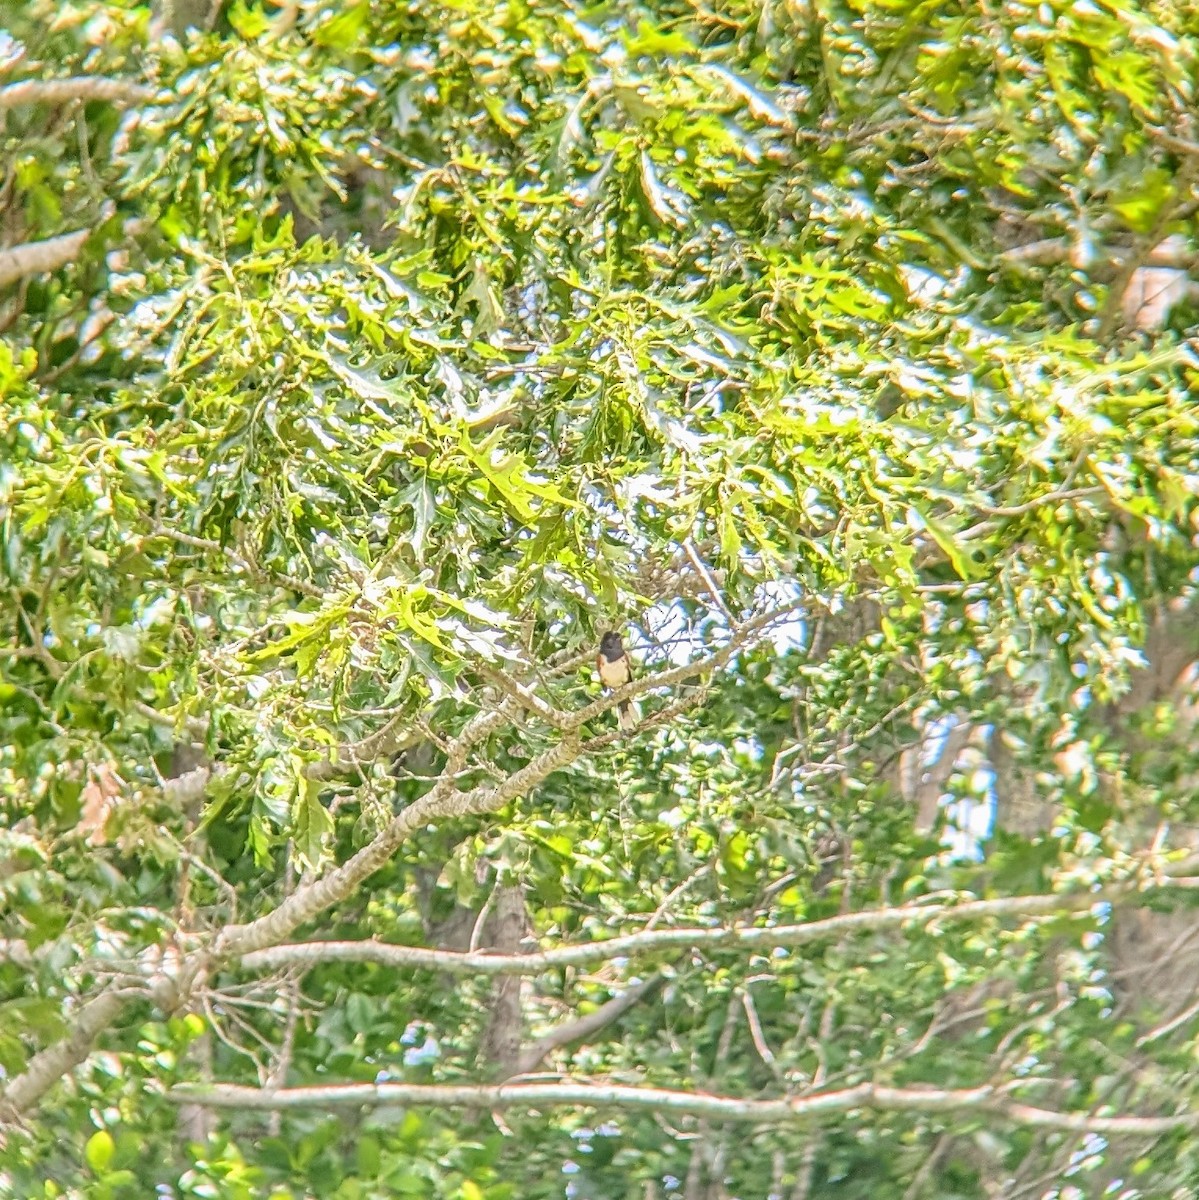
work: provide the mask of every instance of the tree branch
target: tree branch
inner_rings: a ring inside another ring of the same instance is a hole
[[[77,259],[91,232],[85,229],[42,240],[0,249],[0,288],[29,276],[51,272]]]
[[[765,927],[674,928],[645,931],[585,944],[510,955],[449,951],[394,945],[372,941],[322,941],[277,945],[244,954],[243,965],[252,970],[268,970],[297,965],[309,966],[329,962],[366,962],[393,967],[436,970],[454,974],[537,974],[548,969],[589,965],[631,955],[731,946],[768,951],[778,947],[794,947],[854,932],[875,932],[917,924],[923,927],[945,920],[966,921],[1084,912],[1100,904],[1168,888],[1199,889],[1199,878],[1165,876],[1148,886],[1135,882],[1110,885],[1097,891],[1008,897],[953,903],[914,904],[844,914],[802,924]]]
[[[1072,241],[1064,236],[1034,241],[1010,248],[998,256],[998,264],[1018,271],[1032,267],[1069,262],[1074,249]],[[1196,256],[1187,246],[1159,243],[1148,250],[1143,259],[1144,265],[1189,269],[1195,264]],[[1104,268],[1109,272],[1137,257],[1137,246],[1110,245],[1105,248]]]
[[[7,962],[26,969],[30,968],[34,962],[27,943],[24,939],[5,939],[0,939],[0,962]]]
[[[921,738],[900,755],[900,784],[904,799],[916,808],[914,827],[917,833],[926,834],[935,826],[945,785],[952,775],[959,756],[965,748],[974,732],[973,724],[960,719],[946,732],[939,733],[940,749],[935,760],[927,765],[922,760],[927,746],[932,739],[928,729],[921,730]]]
[[[0,1123],[11,1121],[38,1101],[55,1082],[86,1058],[99,1034],[113,1024],[131,998],[146,995],[142,989],[115,989],[101,993],[81,1007],[68,1036],[34,1055],[30,1060],[24,1072],[12,1079],[4,1090],[0,1104]]]
[[[662,981],[660,976],[655,976],[629,987],[621,994],[612,998],[587,1015],[560,1024],[522,1051],[515,1065],[514,1075],[527,1074],[535,1070],[545,1057],[557,1049],[593,1036],[616,1021],[626,1012],[659,986]]]
[[[553,728],[560,729],[565,727],[566,716],[505,671],[489,664],[482,664],[479,669],[484,678],[499,688],[522,706],[539,717]]]
[[[494,812],[516,797],[524,794],[584,752],[579,732],[584,724],[621,702],[651,690],[682,682],[722,666],[766,628],[800,607],[798,601],[760,614],[742,623],[726,644],[712,654],[639,679],[576,710],[561,714],[562,740],[496,786],[480,786],[464,793],[453,786],[473,747],[509,722],[522,701],[509,695],[493,711],[477,714],[450,746],[442,775],[429,791],[396,816],[375,839],[342,865],[285,899],[274,911],[247,925],[228,927],[217,939],[213,952],[217,961],[244,956],[276,944],[294,930],[353,893],[373,873],[382,867],[405,840],[422,827],[443,819]]]
[[[527,792],[578,755],[578,735],[571,734],[495,787],[479,787],[463,793],[454,787],[454,776],[461,770],[470,746],[508,719],[508,710],[503,706],[495,712],[476,718],[453,745],[443,775],[431,790],[396,816],[376,839],[342,865],[293,894],[267,915],[247,925],[233,926],[222,932],[213,950],[217,960],[238,957],[277,943],[290,932],[353,893],[361,883],[389,860],[394,851],[417,830],[444,818],[488,813],[503,807],[510,800]]]
[[[192,548],[223,556],[253,578],[264,578],[314,599],[324,600],[329,590],[286,573],[267,570],[252,562],[233,548],[215,540],[198,537],[159,524],[153,531],[153,536],[171,539]]]
[[[863,1108],[922,1113],[952,1113],[962,1110],[987,1111],[1018,1125],[1112,1134],[1154,1135],[1199,1126],[1199,1114],[1186,1113],[1164,1116],[1100,1116],[1056,1111],[1009,1101],[994,1086],[962,1089],[888,1087],[867,1082],[839,1090],[788,1098],[752,1099],[638,1086],[576,1083],[515,1083],[490,1085],[352,1084],[303,1087],[271,1091],[235,1085],[181,1084],[167,1094],[172,1100],[214,1107],[270,1111],[394,1105],[492,1109],[539,1108],[562,1105],[645,1110],[726,1121],[771,1124],[808,1124],[822,1117]]]
[[[606,693],[599,699],[568,715],[566,727],[576,729],[625,700],[631,700],[649,691],[679,683],[724,666],[742,649],[746,647],[770,626],[802,608],[803,602],[795,601],[751,618],[740,624],[726,644],[711,654],[663,671],[643,676],[624,686]]]
[[[164,728],[174,730],[178,729],[199,741],[205,740],[209,732],[209,722],[201,717],[185,716],[181,719],[168,711],[157,709],[141,700],[133,700],[131,707],[147,720]]]
[[[689,537],[684,540],[683,547],[694,568],[704,582],[713,601],[729,622],[731,627],[736,627],[735,619],[726,604],[718,584],[698,553],[692,539]]]
[[[135,103],[152,103],[156,96],[154,89],[127,79],[93,76],[79,76],[56,79],[40,80],[32,79],[22,80],[0,88],[0,110],[23,105],[39,104],[58,105],[80,100],[87,101],[96,100]]]
[[[1136,272],[1140,269],[1151,264],[1150,259],[1153,249],[1161,242],[1168,227],[1181,205],[1189,200],[1196,174],[1199,169],[1199,159],[1186,155],[1174,178],[1174,189],[1162,205],[1151,228],[1136,241],[1131,252],[1121,263],[1108,288],[1108,293],[1099,322],[1098,341],[1105,341],[1114,333],[1122,317],[1125,294]]]
[[[1107,493],[1107,489],[1099,485],[1075,488],[1067,488],[1047,493],[1020,504],[1008,506],[990,506],[976,501],[972,503],[972,507],[988,516],[1011,517],[1025,514],[1039,507],[1055,504],[1070,500],[1092,497]]]
[[[460,791],[454,785],[474,747],[509,722],[523,701],[509,695],[494,710],[478,713],[449,745],[446,765],[432,789],[397,815],[380,835],[341,866],[296,891],[271,912],[249,924],[228,926],[218,937],[209,955],[190,955],[186,977],[201,981],[215,963],[264,951],[338,902],[350,896],[368,877],[385,864],[400,845],[421,828],[447,818],[493,812],[533,788],[594,744],[606,743],[603,737],[584,743],[578,734],[583,724],[625,699],[651,689],[681,682],[725,664],[758,633],[799,606],[795,604],[760,614],[741,625],[731,639],[713,654],[641,679],[584,707],[562,715],[563,736],[559,742],[499,784]],[[18,1113],[38,1099],[61,1076],[86,1058],[95,1037],[115,1020],[125,1002],[125,993],[107,992],[85,1005],[70,1037],[36,1055],[25,1072],[11,1083],[4,1093],[4,1109]],[[147,706],[147,715],[163,716]],[[501,956],[475,955],[478,960]],[[511,970],[496,973],[521,974]]]

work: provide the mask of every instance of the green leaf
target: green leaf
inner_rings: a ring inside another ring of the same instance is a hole
[[[473,304],[476,312],[472,334],[476,338],[484,338],[504,325],[505,315],[497,289],[492,282],[485,263],[480,259],[476,259],[472,270],[470,283],[463,293],[458,308],[460,312],[467,304]]]
[[[88,1139],[84,1149],[84,1155],[88,1164],[97,1175],[105,1175],[113,1160],[116,1150],[114,1139],[106,1130],[99,1130]]]
[[[1174,190],[1174,173],[1161,168],[1150,168],[1139,173],[1130,186],[1114,195],[1110,205],[1132,229],[1145,233],[1152,228],[1164,205],[1170,201]]]
[[[297,791],[291,814],[292,836],[296,861],[305,869],[317,869],[327,857],[329,840],[335,831],[332,817],[319,800],[319,785],[306,778],[304,773],[307,763],[296,759]]]
[[[686,202],[680,193],[663,185],[647,151],[643,150],[640,156],[640,179],[644,196],[651,211],[659,220],[667,224],[680,227],[685,224]]]
[[[925,528],[948,559],[959,579],[968,580],[981,577],[984,568],[974,562],[970,554],[959,542],[955,533],[930,515],[923,508],[914,505],[911,510],[921,525]]]
[[[362,1034],[368,1032],[376,1019],[375,1009],[369,997],[356,992],[350,995],[347,1001],[346,1008],[347,1021],[350,1028],[354,1033]]]
[[[760,121],[782,128],[792,128],[794,123],[791,117],[786,113],[764,92],[751,84],[731,69],[718,65],[705,65],[702,69],[703,73],[718,80],[739,100],[745,104],[753,117]]]
[[[742,543],[734,515],[727,507],[720,512],[719,528],[721,552],[727,562],[734,563],[738,561]]]
[[[418,564],[424,563],[427,535],[436,516],[436,502],[426,474],[422,475],[399,494],[399,499],[411,508],[413,520],[411,539],[412,548]]]
[[[332,628],[345,618],[351,610],[351,604],[346,601],[336,601],[328,607],[318,612],[289,611],[282,615],[282,620],[292,632],[257,651],[252,651],[244,655],[245,662],[252,664],[264,662],[308,644],[316,650],[322,650],[327,643]]]
[[[500,449],[500,443],[504,435],[504,429],[495,429],[478,447],[474,446],[465,428],[460,432],[459,447],[465,455],[511,507],[515,513],[532,525],[538,518],[538,510],[532,502],[542,500],[572,508],[575,503],[553,486],[532,477],[526,464],[517,454]]]

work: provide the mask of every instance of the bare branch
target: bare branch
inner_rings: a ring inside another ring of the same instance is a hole
[[[449,951],[394,945],[373,941],[323,941],[276,945],[244,954],[243,965],[252,970],[268,970],[295,965],[308,966],[329,962],[368,962],[393,967],[437,970],[455,974],[537,974],[548,969],[589,965],[631,955],[730,946],[769,951],[779,947],[794,947],[855,932],[874,932],[913,925],[925,927],[941,921],[966,921],[1043,916],[1087,911],[1098,905],[1170,888],[1199,889],[1199,878],[1165,876],[1146,887],[1132,881],[1088,892],[1019,896],[954,903],[914,904],[849,913],[801,924],[767,927],[732,926],[656,929],[585,944],[511,955]]]
[[[1172,151],[1182,155],[1199,156],[1199,142],[1184,137],[1165,129],[1146,123],[1144,128],[1147,133],[1161,144]]]
[[[1138,1038],[1136,1042],[1137,1048],[1141,1048],[1165,1036],[1194,1019],[1199,1013],[1199,1000],[1186,1008],[1170,1019],[1160,1024]]]
[[[77,259],[92,230],[84,229],[43,240],[0,249],[0,288],[30,276],[52,272]]]
[[[1030,267],[1051,265],[1069,262],[1075,247],[1069,238],[1058,237],[1039,240],[1012,247],[998,255],[998,262],[1003,266],[1019,271]],[[1146,265],[1187,269],[1195,264],[1196,254],[1181,241],[1172,243],[1167,239],[1149,250],[1144,260]],[[1120,266],[1136,255],[1136,247],[1111,245],[1105,248],[1103,267],[1109,271]]]
[[[1012,247],[1002,252],[998,257],[998,264],[1017,270],[1033,266],[1050,265],[1068,261],[1071,251],[1071,244],[1067,238],[1055,238],[1041,239]]]
[[[735,628],[736,624],[734,617],[726,604],[717,583],[699,555],[691,538],[686,538],[683,543],[684,549],[693,566],[704,582],[713,601],[729,622],[731,627]]]
[[[923,1113],[952,1113],[962,1110],[987,1111],[1018,1125],[1113,1134],[1154,1135],[1199,1126],[1199,1114],[1185,1113],[1162,1116],[1100,1116],[1056,1111],[1009,1101],[994,1087],[958,1089],[888,1087],[867,1082],[840,1090],[787,1098],[751,1099],[638,1086],[577,1083],[515,1083],[492,1085],[359,1084],[327,1085],[270,1091],[234,1085],[180,1085],[167,1094],[173,1099],[213,1107],[271,1111],[393,1105],[491,1109],[536,1108],[559,1105],[648,1110],[727,1121],[772,1124],[808,1124],[822,1117],[862,1108]]]
[[[604,738],[582,743],[578,733],[583,725],[614,706],[649,690],[682,682],[722,666],[765,629],[799,607],[798,601],[760,614],[742,623],[726,644],[710,655],[639,679],[561,717],[562,740],[496,786],[480,786],[464,793],[454,786],[455,777],[462,770],[473,747],[510,721],[520,701],[509,695],[494,710],[476,715],[451,744],[441,777],[429,791],[396,816],[374,840],[346,862],[284,900],[275,910],[248,925],[228,927],[219,937],[213,951],[218,959],[237,958],[276,944],[294,930],[353,893],[365,879],[383,866],[402,843],[424,826],[449,818],[495,812],[513,799],[524,794]]]
[[[0,1122],[11,1120],[31,1107],[63,1076],[87,1057],[96,1038],[115,1021],[131,998],[146,994],[140,989],[119,989],[103,992],[80,1007],[68,1036],[34,1055],[25,1070],[8,1084],[0,1101]]]
[[[299,1024],[300,1005],[299,980],[293,977],[287,981],[285,994],[286,1016],[282,1039],[265,1084],[269,1088],[279,1087],[286,1084],[294,1053],[296,1032]],[[279,1114],[272,1114],[273,1122],[270,1132],[274,1136],[279,1136],[278,1119]]]
[[[958,757],[965,748],[974,732],[974,727],[966,721],[959,721],[946,733],[940,734],[941,744],[937,757],[932,763],[924,764],[922,760],[927,745],[931,738],[928,730],[922,730],[922,739],[903,752],[900,758],[901,789],[905,799],[916,808],[915,828],[918,833],[928,833],[935,825],[941,798],[945,785],[953,773]]]
[[[778,1066],[777,1061],[767,1042],[752,996],[748,990],[742,990],[740,994],[741,1003],[746,1015],[748,1026],[754,1046],[763,1062],[777,1077],[782,1074]]]
[[[565,728],[566,716],[538,696],[528,688],[501,669],[490,665],[481,665],[479,669],[484,678],[498,687],[522,706],[539,717],[553,728]]]
[[[929,1154],[914,1175],[901,1200],[915,1200],[919,1197],[928,1178],[937,1167],[952,1144],[953,1140],[950,1134],[942,1134],[937,1140]]]
[[[1159,1117],[1125,1116],[1097,1116],[1086,1113],[1068,1113],[1015,1103],[995,1107],[995,1111],[1014,1123],[1036,1127],[1105,1134],[1150,1136],[1193,1127],[1199,1123],[1199,1114],[1180,1114]]]
[[[46,80],[28,79],[0,88],[0,110],[31,104],[60,105],[80,100],[87,101],[97,100],[127,103],[152,103],[156,96],[154,89],[127,79],[93,76],[81,76]]]
[[[524,1015],[521,1001],[522,983],[520,977],[497,977],[491,984],[487,1018],[480,1040],[480,1050],[485,1061],[495,1064],[503,1078],[522,1073],[524,1069],[520,1065],[524,1026]],[[508,878],[498,883],[492,894],[495,900],[494,912],[489,924],[490,943],[499,953],[511,953],[516,951],[528,927],[528,912],[523,888],[516,880]]]
[[[132,704],[133,709],[148,720],[164,728],[179,729],[192,737],[202,741],[207,737],[209,730],[209,722],[202,718],[190,716],[179,717],[166,711],[157,709],[147,703],[135,700]]]
[[[32,966],[33,960],[27,942],[23,939],[0,939],[0,962],[8,962],[26,969]]]
[[[218,958],[238,957],[274,944],[295,929],[353,893],[361,883],[389,860],[396,849],[419,829],[442,819],[497,811],[510,800],[529,791],[549,775],[575,758],[580,750],[577,735],[571,734],[495,787],[479,787],[465,793],[454,788],[453,778],[461,768],[471,745],[508,719],[509,712],[504,708],[474,719],[453,746],[443,776],[432,789],[397,815],[376,839],[342,865],[297,891],[267,915],[247,925],[230,927],[221,934],[214,949]]]
[[[661,976],[655,976],[631,986],[585,1016],[560,1024],[520,1053],[513,1075],[522,1075],[534,1071],[545,1057],[557,1049],[593,1036],[617,1020],[661,983]]]
[[[1022,515],[1042,506],[1060,503],[1069,500],[1091,497],[1107,493],[1105,487],[1097,486],[1070,488],[1050,492],[1018,505],[1006,506],[989,506],[975,501],[972,506],[988,516],[1012,517]]]

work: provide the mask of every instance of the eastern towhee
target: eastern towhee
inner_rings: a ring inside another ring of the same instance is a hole
[[[597,661],[598,672],[604,687],[617,690],[631,681],[632,675],[630,660],[623,646],[621,635],[613,630],[602,634]],[[622,700],[618,706],[618,721],[621,729],[630,730],[636,726],[636,716],[631,700]]]

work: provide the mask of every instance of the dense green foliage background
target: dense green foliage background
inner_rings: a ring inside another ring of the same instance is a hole
[[[1198,9],[1190,0],[724,0],[165,5],[0,2],[0,241],[0,1065],[5,1083],[0,1195],[35,1196],[605,1198],[1187,1196],[1199,1189],[1198,959],[1191,917],[1197,794],[1194,688],[1199,471],[1194,263]],[[310,1084],[494,1084],[516,1073],[566,1085],[664,1089],[661,1102],[579,1093],[511,1104],[495,1092],[354,1094],[334,1109]],[[623,738],[591,668],[600,631],[623,629],[642,681],[642,726]],[[476,960],[642,933],[629,949],[497,975]],[[460,955],[398,962],[275,946],[366,939]],[[651,935],[777,926],[778,936]],[[801,1102],[783,1119],[747,1103],[785,1097]]]

